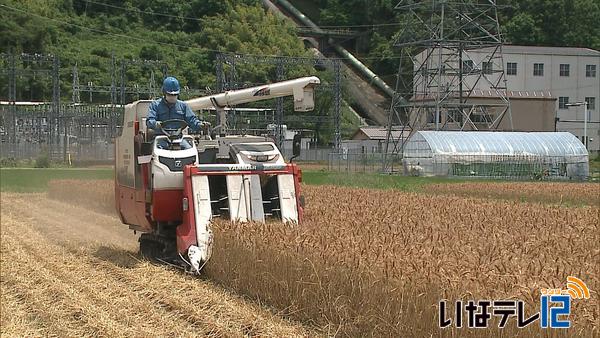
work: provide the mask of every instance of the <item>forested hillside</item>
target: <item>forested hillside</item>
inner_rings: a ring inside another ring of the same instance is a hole
[[[117,58],[161,60],[168,64],[169,73],[180,78],[182,84],[194,88],[215,87],[214,53],[220,51],[254,54],[305,56],[303,44],[296,38],[294,27],[271,15],[267,15],[258,0],[203,0],[181,1],[151,0],[49,0],[45,1],[21,0],[2,0],[0,10],[0,44],[1,52],[45,53],[58,55],[62,66],[78,64],[80,83],[91,81],[97,84],[110,85],[110,62],[113,52]],[[20,86],[18,96],[35,100],[45,99],[35,87],[43,85],[31,81]],[[62,69],[63,93],[69,93],[70,69]],[[266,81],[266,74],[259,70],[254,75],[257,81]],[[139,70],[139,74],[127,74],[142,78],[149,76]]]

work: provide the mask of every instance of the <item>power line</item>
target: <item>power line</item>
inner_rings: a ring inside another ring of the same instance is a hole
[[[351,25],[318,25],[319,28],[372,28],[380,27],[395,26],[399,26],[403,24],[404,23],[389,23],[373,24]],[[297,27],[308,28],[313,28],[310,26],[299,26]]]
[[[79,28],[100,34],[110,35],[121,38],[134,40],[148,43],[147,39],[125,34],[114,33],[69,22],[48,17],[24,10],[12,7],[1,3],[0,6],[26,15],[29,15],[54,22]],[[235,53],[220,50],[204,48],[197,46],[197,47],[157,41],[152,41],[152,43],[166,46],[170,46],[187,49],[197,48],[204,52],[224,53],[260,57],[281,57],[286,55],[249,54]],[[360,60],[377,60],[382,58],[376,57],[365,57]],[[313,57],[309,57],[289,56],[301,59],[313,59]],[[349,60],[346,58],[330,58],[330,60]],[[398,59],[399,57],[385,58],[388,59]]]
[[[104,34],[135,40],[147,42],[147,40],[143,38],[139,38],[134,36],[122,34],[114,33],[98,29],[72,23],[44,16],[34,13],[30,12],[20,9],[11,7],[4,4],[0,4],[0,7],[4,7],[11,10],[25,14],[52,21],[58,23],[72,26],[91,31],[97,33]],[[180,45],[172,43],[165,43],[157,41],[152,42],[163,45],[174,46],[184,48],[189,48],[189,46]],[[217,51],[215,50],[204,49],[207,51]]]
[[[136,7],[131,8],[123,7],[105,3],[98,2],[90,0],[83,0],[87,3],[91,3],[113,8],[120,9],[128,11],[159,16],[174,18],[189,20],[198,21],[202,21],[202,19],[193,17],[181,16],[163,13],[150,11],[142,10]]]
[[[136,7],[131,7],[129,8],[95,1],[91,0],[83,0],[87,3],[91,3],[117,9],[121,9],[127,11],[159,16],[182,19],[186,20],[197,21],[202,21],[201,18],[185,16],[181,15],[174,15],[165,13],[143,10]],[[400,23],[382,23],[380,24],[373,24],[351,25],[320,25],[319,28],[337,28],[341,29],[346,28],[372,28],[377,27],[396,26],[403,25]],[[298,28],[314,28],[310,26],[297,25]]]

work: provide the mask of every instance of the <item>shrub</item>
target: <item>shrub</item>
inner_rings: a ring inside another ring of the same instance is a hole
[[[17,167],[17,160],[13,158],[0,158],[0,167],[6,168],[7,167]]]
[[[35,167],[38,168],[49,168],[50,166],[50,162],[47,154],[40,154],[36,159],[35,163]]]

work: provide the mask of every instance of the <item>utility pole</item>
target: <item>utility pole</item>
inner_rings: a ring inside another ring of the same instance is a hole
[[[588,101],[583,100],[585,101],[580,102],[570,103],[565,104],[565,106],[569,107],[576,106],[584,106],[584,127],[583,142],[586,149],[587,151],[588,147],[587,127],[588,113]]]

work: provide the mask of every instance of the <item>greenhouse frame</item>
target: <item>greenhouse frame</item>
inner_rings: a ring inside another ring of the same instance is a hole
[[[403,156],[403,165],[405,174],[419,176],[448,176],[523,179],[562,179],[585,180],[589,175],[589,157],[585,146],[570,132],[497,132],[475,131],[417,131],[404,143]]]

